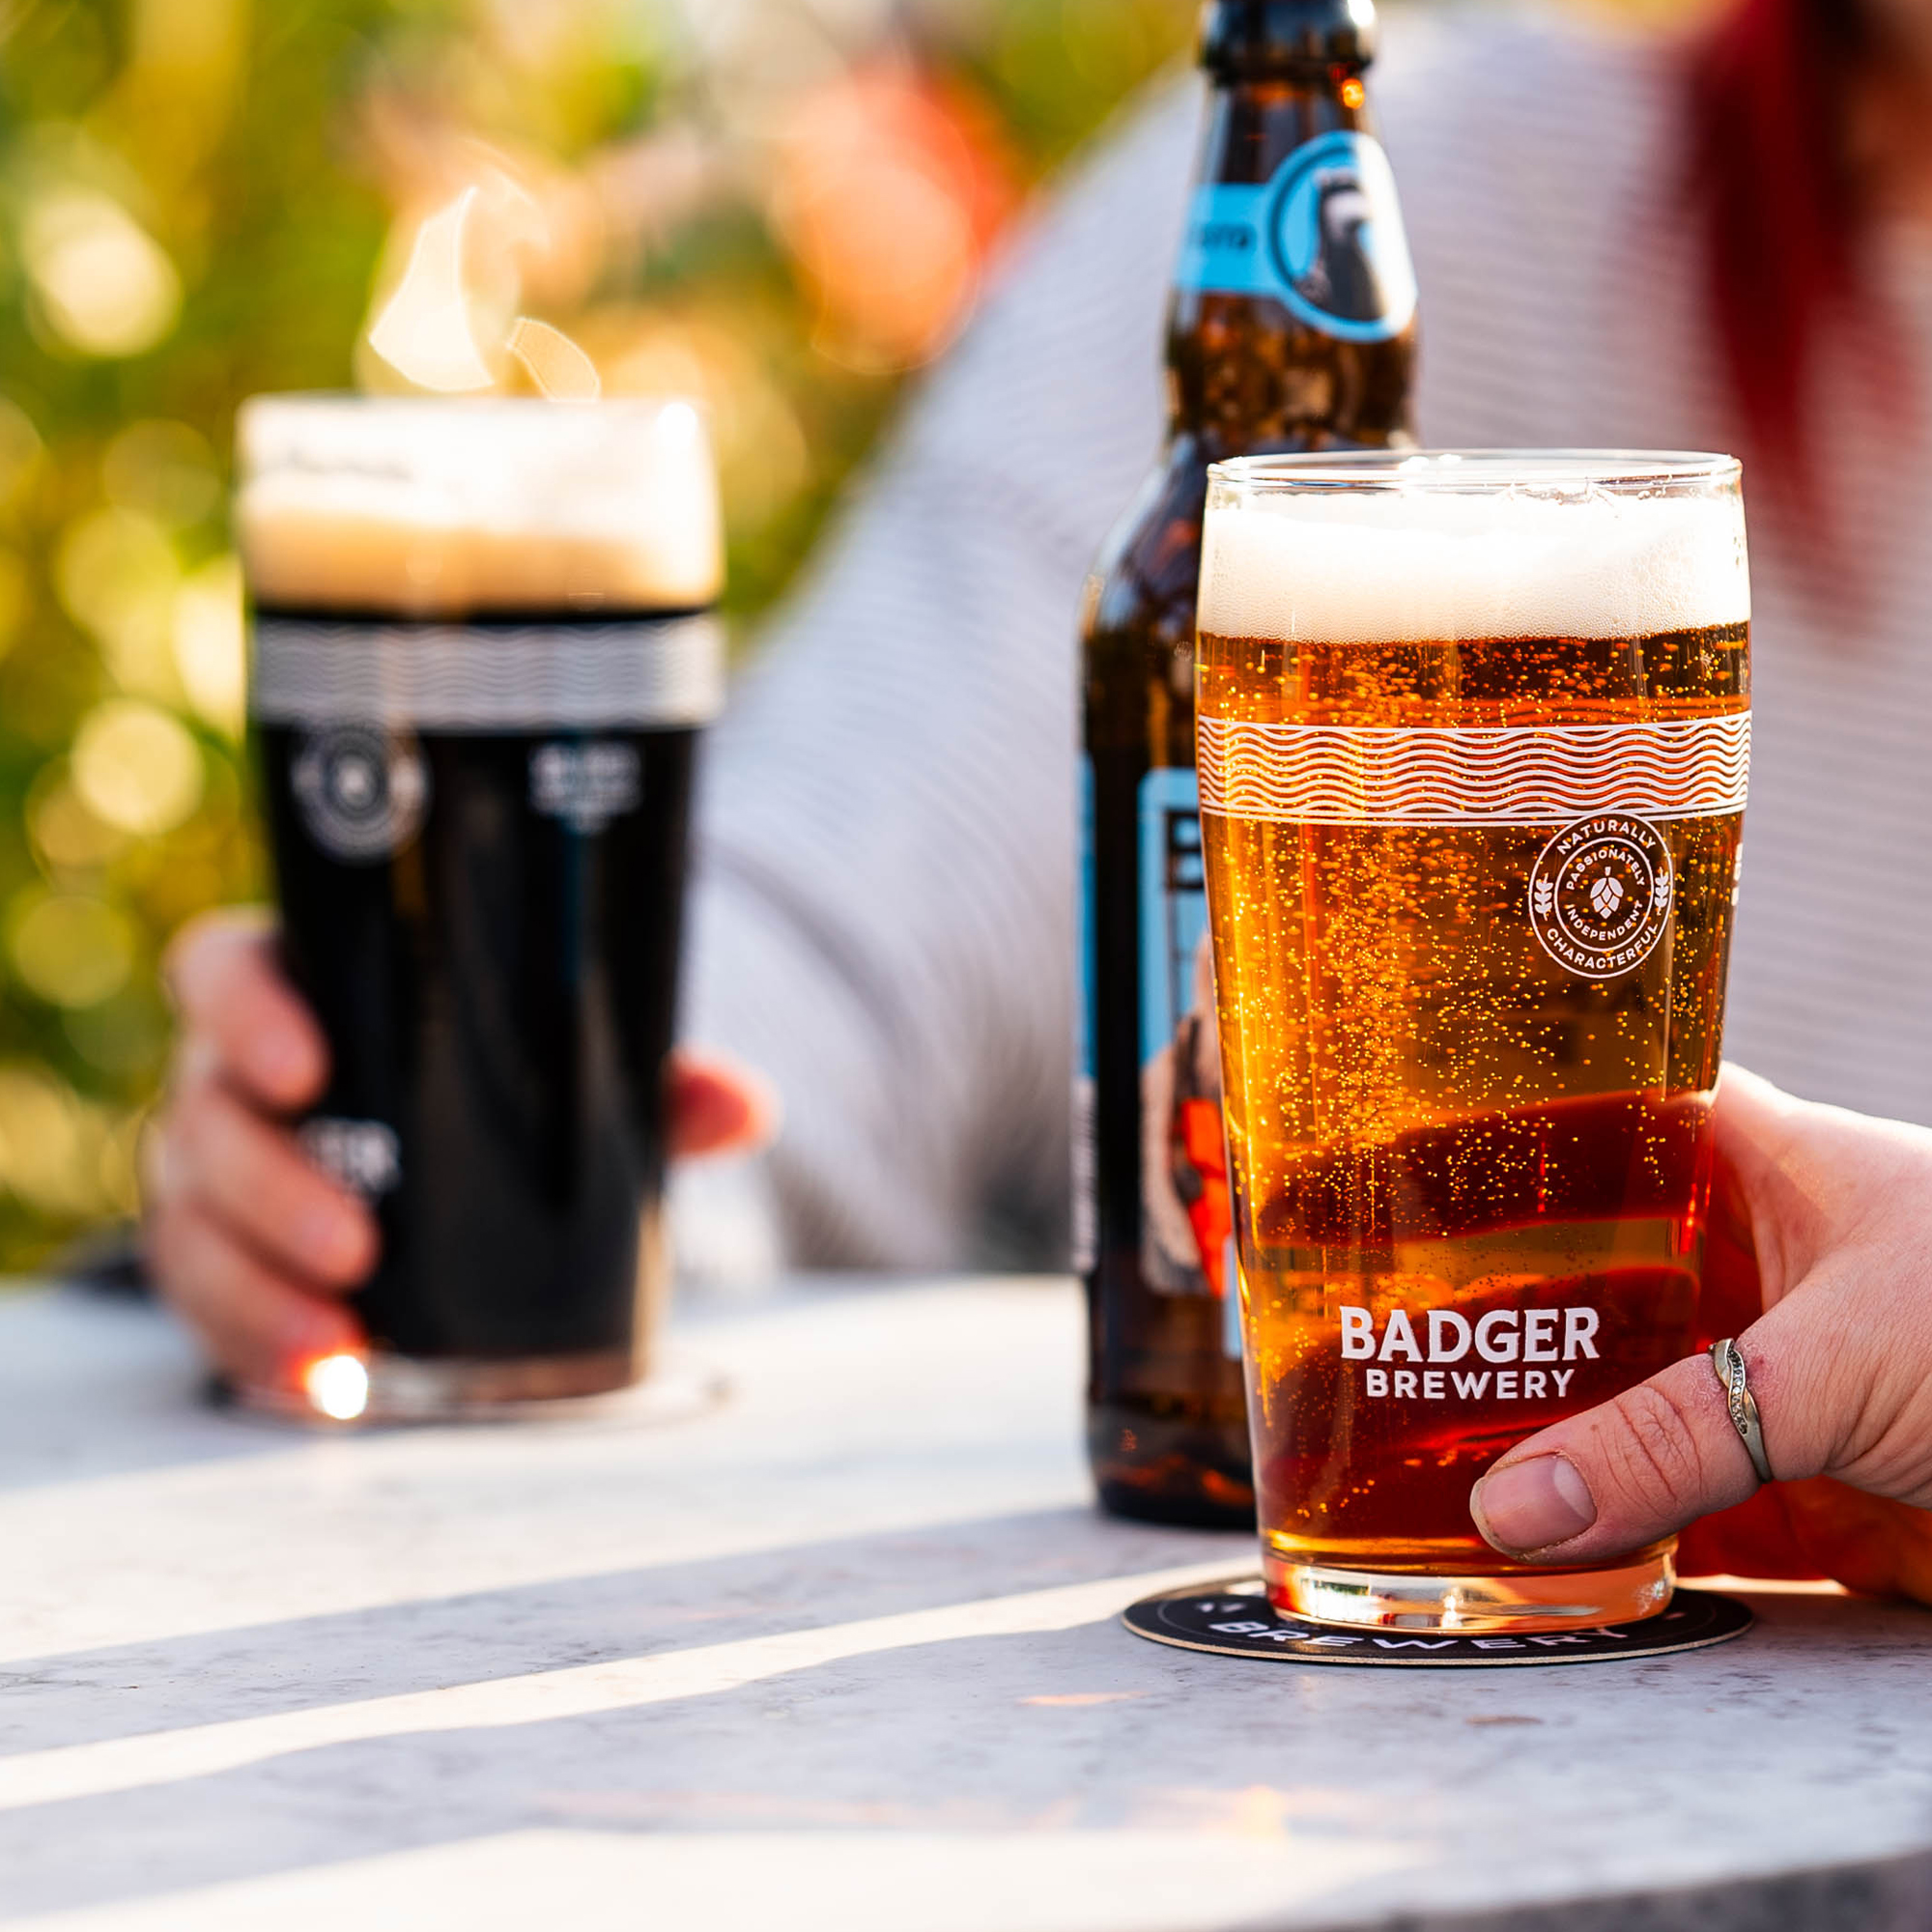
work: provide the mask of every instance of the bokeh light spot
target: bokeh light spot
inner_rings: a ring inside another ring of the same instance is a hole
[[[191,815],[200,800],[204,781],[203,756],[191,734],[174,717],[151,705],[128,699],[111,699],[97,707],[85,720],[76,737],[72,756],[73,783],[82,803],[106,824],[139,836],[156,837],[171,831]]]
[[[355,1354],[337,1353],[311,1363],[303,1377],[304,1390],[312,1406],[321,1414],[336,1421],[352,1421],[362,1415],[368,1406],[369,1380],[366,1365]]]
[[[182,290],[170,257],[121,204],[102,192],[69,188],[44,195],[30,208],[22,232],[22,253],[46,320],[69,347],[85,355],[110,358],[135,356],[155,347],[171,332],[179,315]]]
[[[112,1144],[128,1122],[100,1105],[81,1099],[67,1083],[44,1067],[17,1063],[0,1068],[0,1182],[31,1208],[63,1223],[121,1208],[112,1184],[118,1163],[110,1157]]]
[[[85,805],[73,790],[66,760],[56,760],[43,767],[29,791],[25,809],[26,825],[36,854],[49,873],[57,874],[92,871],[103,867],[128,845],[128,834],[104,824]]]
[[[169,700],[179,694],[170,639],[181,568],[167,533],[152,516],[126,509],[104,508],[77,518],[64,531],[55,559],[55,583],[68,614],[97,638],[116,681],[125,690]]]
[[[962,325],[978,295],[981,263],[1016,201],[999,142],[958,91],[936,86],[895,63],[880,62],[809,93],[781,134],[771,216],[818,299],[822,320],[815,346],[849,367],[874,373],[915,366],[939,354]]]
[[[134,936],[127,916],[101,899],[80,895],[32,895],[12,923],[10,952],[18,979],[38,997],[56,1008],[80,1009],[96,1006],[120,991],[128,980],[134,960]]]
[[[200,568],[183,584],[174,606],[173,652],[183,688],[197,714],[234,740],[241,738],[245,719],[246,650],[242,574],[238,559],[229,554]]]

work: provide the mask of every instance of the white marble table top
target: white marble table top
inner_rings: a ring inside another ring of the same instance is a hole
[[[1649,1662],[1473,1673],[1359,1671],[1216,1659],[1149,1645],[1120,1628],[1119,1609],[1157,1586],[1240,1573],[1248,1540],[1117,1524],[1092,1512],[1077,1435],[1082,1320],[1068,1284],[1009,1281],[800,1288],[768,1304],[687,1321],[679,1346],[730,1377],[729,1400],[682,1422],[617,1415],[516,1427],[309,1435],[209,1411],[188,1347],[153,1310],[60,1293],[0,1298],[0,1920],[54,1932],[690,1927],[722,1932],[1189,1932],[1385,1926],[1816,1932],[1925,1924],[1932,1829],[1932,1614],[1811,1592],[1762,1595],[1759,1629],[1733,1646]]]

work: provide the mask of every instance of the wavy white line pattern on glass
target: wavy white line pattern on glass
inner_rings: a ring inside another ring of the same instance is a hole
[[[1286,725],[1201,717],[1198,735],[1201,810],[1225,817],[1306,824],[1539,824],[1566,822],[1603,810],[1659,819],[1724,815],[1746,807],[1751,722],[1748,712],[1695,720],[1499,728]]]
[[[481,628],[439,623],[356,623],[265,617],[254,628],[251,713],[264,723],[322,725],[356,723],[447,731],[667,728],[707,724],[723,708],[725,656],[718,621],[701,615],[647,621]]]

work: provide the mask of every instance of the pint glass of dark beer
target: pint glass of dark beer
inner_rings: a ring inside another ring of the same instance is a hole
[[[321,1387],[320,1407],[379,1417],[446,1414],[619,1388],[642,1374],[666,1278],[659,1211],[667,1146],[663,1074],[672,1037],[693,765],[698,731],[721,703],[723,654],[714,617],[722,553],[716,485],[703,421],[690,405],[285,397],[249,404],[240,425],[240,529],[253,609],[251,696],[289,973],[319,1014],[332,1059],[327,1095],[300,1131],[312,1157],[372,1204],[382,1228],[382,1260],[356,1302],[372,1342],[365,1385]]]
[[[1327,1621],[1463,1630],[1545,1630],[1638,1618],[1665,1605],[1674,1580],[1668,1542],[1595,1570],[1517,1566],[1480,1540],[1467,1510],[1470,1487],[1509,1445],[1647,1378],[1691,1347],[1711,1181],[1711,1129],[1749,746],[1748,581],[1737,463],[1702,455],[1371,452],[1231,462],[1212,471],[1205,538],[1197,683],[1201,796],[1264,1563],[1278,1606]]]

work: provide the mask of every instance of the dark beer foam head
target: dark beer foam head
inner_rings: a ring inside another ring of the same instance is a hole
[[[1200,607],[1201,630],[1212,635],[1335,642],[1380,642],[1551,637],[1634,638],[1747,621],[1750,610],[1742,506],[1735,493],[1690,496],[1584,490],[1394,488],[1357,490],[1241,489],[1217,483],[1206,526]]]
[[[714,464],[702,416],[683,400],[560,404],[530,399],[264,397],[245,405],[237,429],[242,480],[237,512],[243,560],[256,602],[284,608],[386,611],[413,616],[453,616],[491,611],[690,610],[715,602],[723,582],[723,534]]]

